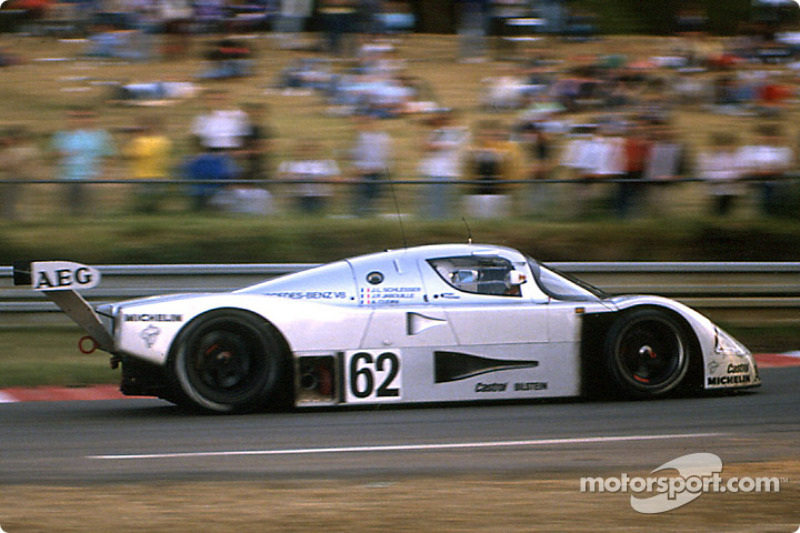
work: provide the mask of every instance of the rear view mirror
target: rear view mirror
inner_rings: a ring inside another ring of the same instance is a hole
[[[524,273],[514,270],[507,273],[506,282],[509,287],[519,286],[527,282],[527,278]]]

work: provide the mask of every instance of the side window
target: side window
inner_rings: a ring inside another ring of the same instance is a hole
[[[517,297],[521,296],[520,286],[524,281],[524,276],[516,270],[510,262],[501,258],[488,258],[469,256],[428,260],[437,273],[447,284],[460,291],[469,293],[487,295]]]

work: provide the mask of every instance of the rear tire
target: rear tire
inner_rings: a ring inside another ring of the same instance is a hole
[[[170,377],[179,404],[206,412],[221,413],[247,412],[264,407],[269,400],[276,399],[283,372],[285,353],[279,335],[269,324],[259,317],[247,312],[232,309],[213,311],[199,317],[190,323],[178,338],[168,366]]]
[[[612,325],[606,338],[604,354],[607,372],[617,392],[629,397],[652,397],[662,395],[674,390],[680,386],[686,377],[690,367],[691,343],[685,327],[681,322],[667,312],[654,309],[640,309],[624,314]]]

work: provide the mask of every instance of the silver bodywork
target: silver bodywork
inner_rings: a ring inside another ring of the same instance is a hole
[[[656,309],[675,315],[691,332],[702,362],[702,387],[707,389],[748,387],[760,384],[755,361],[749,351],[700,314],[673,300],[651,296],[604,297],[535,263],[517,251],[502,247],[470,244],[425,246],[379,253],[340,261],[229,293],[156,297],[102,306],[96,311],[114,342],[110,351],[125,361],[142,361],[154,367],[167,367],[180,334],[190,324],[213,310],[240,310],[261,317],[279,333],[288,349],[291,365],[283,379],[291,379],[295,406],[461,401],[580,396],[592,371],[586,355],[600,334],[586,338],[586,319],[611,318],[634,309]]]

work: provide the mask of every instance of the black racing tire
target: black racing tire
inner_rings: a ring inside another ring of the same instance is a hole
[[[262,318],[245,311],[233,309],[225,309],[210,312],[195,319],[180,333],[170,357],[167,369],[178,404],[192,409],[213,413],[238,413],[252,411],[266,406],[270,400],[278,401],[286,355],[280,336],[275,329]]]
[[[624,313],[612,324],[605,342],[604,353],[607,372],[617,392],[623,396],[643,398],[663,395],[680,387],[689,372],[692,346],[686,326],[671,314],[662,310],[647,308]]]

